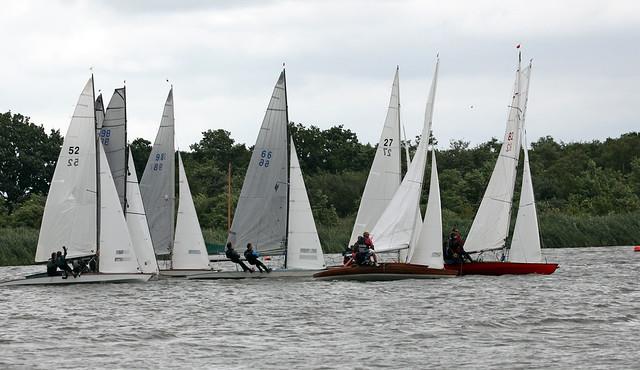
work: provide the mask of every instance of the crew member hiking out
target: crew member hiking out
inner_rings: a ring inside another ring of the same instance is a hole
[[[238,252],[234,249],[231,242],[228,242],[226,246],[225,254],[228,259],[235,263],[240,265],[242,268],[244,272],[253,272],[253,270],[248,267],[240,258],[240,256]]]
[[[66,246],[63,246],[64,254],[63,254],[59,251],[57,252],[56,257],[56,261],[57,267],[61,269],[63,272],[63,279],[67,278],[69,274],[71,274],[75,277],[77,276],[68,265],[66,261],[67,250]]]
[[[52,252],[51,257],[48,261],[47,264],[47,275],[50,276],[58,276],[59,274],[57,271],[57,266],[56,259],[57,261],[57,256],[55,252]]]
[[[262,274],[263,270],[263,269],[267,272],[271,272],[271,269],[269,268],[265,265],[258,259],[259,255],[257,251],[253,250],[253,247],[251,243],[247,243],[247,248],[244,253],[245,259],[252,265],[258,266],[257,267]]]

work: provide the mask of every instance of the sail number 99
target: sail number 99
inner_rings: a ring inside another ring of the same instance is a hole
[[[79,155],[79,146],[72,146],[68,147],[68,154],[73,155]],[[79,165],[79,158],[69,158],[67,161],[67,166],[74,166],[74,167]]]
[[[392,154],[392,149],[390,148],[391,144],[392,146],[393,138],[385,138],[383,142],[383,155],[386,156],[391,156]]]
[[[272,156],[272,151],[263,150],[261,153],[261,158],[259,161],[258,165],[261,167],[269,167],[270,160]]]

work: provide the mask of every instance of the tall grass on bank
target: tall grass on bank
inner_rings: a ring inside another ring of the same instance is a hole
[[[22,227],[16,228],[0,228],[0,265],[3,266],[33,264],[38,238],[39,231],[37,229]]]

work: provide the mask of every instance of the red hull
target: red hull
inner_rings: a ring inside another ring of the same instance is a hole
[[[453,271],[457,271],[460,275],[488,275],[493,276],[508,275],[541,274],[548,275],[553,273],[558,268],[558,264],[546,263],[527,263],[501,262],[493,261],[491,262],[469,262],[461,264],[446,264],[445,269]]]
[[[424,279],[429,278],[452,277],[457,276],[457,271],[442,269],[433,269],[426,266],[406,263],[383,263],[378,266],[362,266],[336,267],[314,274],[314,278],[330,280],[387,280],[410,279]]]
[[[640,252],[640,246],[635,246],[634,249],[635,252]]]

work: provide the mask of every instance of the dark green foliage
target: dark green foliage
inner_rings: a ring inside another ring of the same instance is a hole
[[[541,138],[531,144],[530,157],[534,188],[538,208],[542,240],[545,247],[640,244],[640,134],[632,132],[603,142],[573,143],[556,142],[551,136]],[[53,130],[48,136],[42,127],[34,125],[24,116],[6,113],[0,116],[0,264],[31,263],[49,184],[62,141],[59,132]],[[340,125],[324,130],[317,127],[291,123],[290,130],[295,142],[323,249],[328,252],[339,252],[347,243],[376,147],[360,143],[356,134]],[[232,176],[231,204],[233,213],[252,151],[245,144],[236,144],[229,131],[207,130],[200,141],[190,146],[192,152],[181,152],[195,205],[206,241],[213,244],[224,244],[227,232],[228,170],[231,162]],[[452,141],[449,149],[437,152],[443,211],[443,225],[445,235],[454,226],[467,233],[492,172],[501,144],[496,138],[487,142],[473,147],[466,141]],[[151,148],[151,142],[138,138],[131,143],[130,149],[134,156],[137,175],[141,179]],[[515,192],[514,214],[517,210],[520,181],[518,176]],[[421,201],[424,212],[429,184],[427,180]]]

